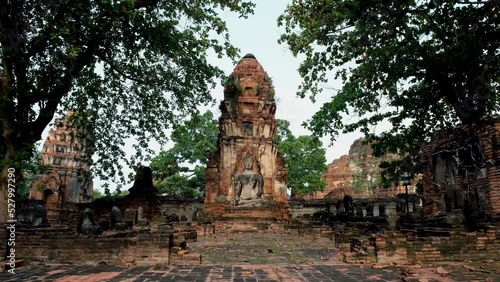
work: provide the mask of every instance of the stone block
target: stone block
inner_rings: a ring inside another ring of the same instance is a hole
[[[202,255],[198,253],[195,253],[191,254],[186,254],[182,256],[182,260],[191,261],[196,261],[200,263],[202,262]]]
[[[189,253],[189,249],[184,249],[186,250],[181,250],[177,252],[177,256],[178,255],[182,256]]]

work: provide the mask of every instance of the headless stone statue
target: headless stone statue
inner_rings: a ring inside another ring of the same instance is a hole
[[[406,199],[402,198],[397,198],[396,205],[396,211],[398,214],[407,212],[406,211]]]
[[[196,220],[200,223],[204,224],[208,224],[212,222],[211,217],[210,219],[210,214],[202,209],[198,209],[196,213]]]
[[[140,225],[146,225],[150,222],[149,221],[148,219],[144,217],[143,208],[141,207],[139,207],[137,213],[137,224]]]
[[[35,201],[30,200],[25,202],[23,201],[16,203],[16,217],[17,221],[21,226],[38,227],[48,227],[49,223],[47,219],[47,213],[45,209],[44,205],[41,204]]]
[[[446,206],[446,211],[447,213],[457,209],[463,209],[464,207],[464,197],[465,197],[463,189],[459,186],[455,184],[451,184],[446,188],[444,198]]]
[[[137,212],[136,210],[129,208],[124,211],[124,222],[128,224],[129,226],[133,226],[136,222]]]
[[[98,235],[102,233],[103,231],[101,227],[95,221],[93,217],[93,214],[90,208],[86,208],[83,212],[83,219],[78,229],[78,232],[85,235]]]
[[[379,215],[377,216],[381,217],[385,217],[386,215],[386,204],[381,203],[381,204],[378,205],[379,213]]]
[[[353,200],[352,196],[348,195],[345,195],[343,200],[344,208],[345,212],[350,216],[354,216],[354,211]]]
[[[247,153],[243,159],[243,163],[244,171],[240,173],[234,174],[234,185],[235,201],[235,205],[240,205],[255,204],[261,201],[263,199],[261,198],[263,191],[263,176],[260,174],[252,171],[254,160],[253,156]]]
[[[446,188],[444,194],[444,201],[437,201],[437,205],[441,214],[441,215],[433,217],[427,218],[426,222],[428,226],[449,227],[447,228],[463,227],[465,222],[464,206],[464,202],[465,194],[462,188],[451,181],[450,182],[450,178],[447,178]],[[438,187],[445,184],[443,183],[437,183]]]
[[[359,218],[363,218],[364,217],[363,214],[363,207],[361,203],[359,202],[357,202],[355,206],[355,217]]]
[[[33,213],[33,224],[32,222],[33,227],[45,227],[49,226],[49,224],[47,218],[47,214],[46,210],[44,206],[40,204],[36,204],[38,205],[35,205]]]
[[[464,205],[464,199],[465,195],[463,189],[459,186],[448,181],[446,189],[444,193],[444,203],[441,201],[437,203],[440,208],[441,216],[437,216],[434,218],[428,220],[428,224],[432,225],[436,225],[440,227],[449,227],[453,228],[457,227],[461,227],[465,224]]]
[[[342,200],[338,200],[336,204],[336,213],[339,214],[344,212],[343,200],[342,202]]]
[[[128,224],[124,222],[124,219],[120,209],[118,207],[114,206],[112,208],[112,226],[117,230],[123,230],[127,228]]]
[[[374,215],[374,205],[372,203],[368,203],[366,206],[366,217],[373,217]]]
[[[166,217],[167,221],[167,223],[179,222],[180,220],[179,216],[177,215],[178,214],[172,213]]]

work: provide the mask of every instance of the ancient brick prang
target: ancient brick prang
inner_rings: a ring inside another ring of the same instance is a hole
[[[225,83],[224,92],[224,99],[220,105],[221,115],[219,125],[218,149],[211,154],[207,166],[205,208],[215,217],[219,217],[225,214],[237,212],[238,208],[243,207],[250,209],[254,207],[261,207],[272,208],[274,218],[285,219],[289,217],[286,193],[288,178],[288,173],[283,159],[278,153],[276,138],[277,123],[275,119],[276,106],[272,81],[253,55],[249,54],[242,58]]]
[[[43,146],[41,157],[41,165],[50,167],[48,173],[44,175],[38,175],[37,180],[32,187],[30,191],[30,198],[32,199],[45,201],[47,209],[62,202],[86,203],[92,200],[93,185],[92,181],[84,177],[89,171],[89,166],[85,161],[84,155],[86,152],[83,142],[77,138],[77,131],[68,118],[73,114],[70,111],[67,116],[62,119],[55,122],[55,127],[49,130],[49,134]]]

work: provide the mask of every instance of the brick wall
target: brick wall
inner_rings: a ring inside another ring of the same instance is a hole
[[[76,227],[80,222],[82,218],[83,209],[90,208],[92,211],[95,219],[104,230],[108,230],[111,223],[111,211],[113,206],[119,207],[122,213],[127,209],[131,209],[136,210],[142,206],[146,218],[151,219],[154,217],[158,217],[164,220],[160,223],[166,223],[166,217],[161,213],[165,212],[169,214],[175,213],[180,216],[187,213],[191,215],[196,211],[196,207],[202,206],[202,202],[197,200],[180,200],[170,199],[162,196],[152,197],[148,199],[144,197],[130,197],[126,196],[121,198],[110,198],[112,199],[102,198],[98,199],[91,203],[66,203],[47,207],[47,216],[51,226],[71,226]],[[194,206],[191,210],[185,211],[186,206]],[[187,216],[188,220],[192,216]]]
[[[16,226],[16,257],[30,261],[65,263],[95,263],[104,262],[108,264],[131,265],[152,265],[169,263],[169,241],[174,233],[178,236],[184,236],[188,239],[196,240],[196,229],[188,227],[186,222],[179,223],[183,228],[176,228],[171,231],[161,232],[155,227],[159,224],[166,223],[166,215],[175,212],[180,216],[184,213],[191,215],[203,203],[196,201],[176,200],[161,196],[143,197],[130,197],[108,199],[103,198],[90,203],[67,203],[47,206],[47,216],[51,227],[45,228],[29,228]],[[118,232],[114,231],[108,231],[96,237],[91,237],[78,234],[76,230],[82,218],[82,211],[86,208],[93,210],[94,218],[104,230],[108,230],[111,223],[111,211],[113,206],[118,206],[123,212],[128,208],[132,209],[143,208],[145,218],[154,219],[150,224],[149,228],[143,227]],[[0,225],[0,258],[5,256],[8,232],[5,225]]]
[[[155,265],[160,264],[167,265],[169,262],[169,244],[172,234],[163,232],[134,232],[130,231],[113,235],[108,237],[100,236],[96,238],[80,235],[75,233],[74,229],[62,227],[16,230],[16,256],[20,258],[35,262],[78,263],[104,263],[114,265]]]
[[[394,261],[400,263],[406,260],[411,263],[422,262],[449,261],[480,260],[495,258],[500,257],[500,228],[491,228],[481,232],[451,231],[441,234],[441,236],[424,236],[411,232],[406,233],[394,232],[387,232],[384,234],[375,234],[371,237],[375,247],[378,260],[382,262],[390,262]]]

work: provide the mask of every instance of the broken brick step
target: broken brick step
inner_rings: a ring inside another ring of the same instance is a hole
[[[176,256],[172,256],[171,258],[171,262],[175,264],[178,264],[184,262],[194,263],[198,263],[201,264],[202,262],[202,255],[198,253],[194,253],[192,254],[187,254]]]
[[[201,264],[202,255],[198,253],[193,253],[191,254],[186,254],[182,256],[182,260],[191,261],[200,261]]]

